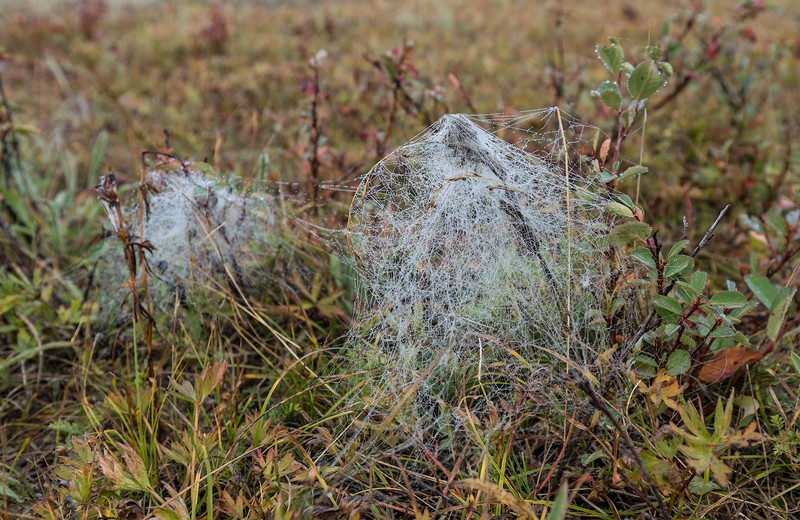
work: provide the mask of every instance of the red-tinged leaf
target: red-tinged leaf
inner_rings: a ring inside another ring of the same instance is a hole
[[[461,89],[462,85],[459,78],[453,73],[449,72],[447,76],[448,80],[455,89]]]
[[[600,162],[604,164],[607,158],[610,148],[611,143],[611,139],[607,138],[601,144],[598,156]]]
[[[710,61],[714,59],[718,55],[720,48],[720,44],[716,41],[711,41],[706,48],[706,52],[704,56],[704,60]]]
[[[724,380],[728,378],[738,371],[741,367],[749,362],[760,359],[764,354],[760,352],[756,352],[741,348],[723,350],[714,355],[711,359],[704,364],[698,374],[698,378],[702,381],[708,383],[716,383]]]
[[[301,82],[301,89],[304,94],[309,97],[313,97],[315,94],[315,86],[313,81],[308,80]]]

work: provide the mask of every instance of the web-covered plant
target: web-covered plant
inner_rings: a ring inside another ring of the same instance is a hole
[[[606,240],[614,219],[603,210],[609,202],[607,191],[582,172],[581,164],[570,152],[587,130],[553,108],[515,117],[446,115],[429,129],[379,162],[362,180],[351,207],[347,233],[359,273],[357,282],[360,298],[356,306],[350,342],[359,366],[376,371],[370,395],[390,409],[397,403],[414,400],[408,420],[426,430],[434,421],[471,417],[485,409],[507,406],[526,392],[544,394],[558,372],[591,367],[608,343],[603,311],[615,271]]]
[[[279,225],[282,217],[273,197],[264,192],[244,189],[218,178],[207,165],[179,160],[168,155],[157,155],[157,160],[146,168],[141,186],[143,204],[122,204],[118,213],[113,203],[104,201],[111,222],[118,236],[124,226],[123,235],[129,237],[129,244],[123,246],[133,251],[135,246],[145,254],[145,263],[133,262],[139,277],[135,280],[138,291],[147,282],[149,299],[163,311],[174,309],[177,300],[180,306],[195,303],[197,298],[207,299],[225,295],[244,296],[265,288],[265,281],[269,280],[280,245]],[[99,264],[101,287],[108,288],[111,281],[116,286],[130,284],[130,274],[122,260],[119,245],[109,242]],[[112,177],[104,177],[98,189],[114,181]],[[111,296],[118,300],[121,294],[111,290]],[[146,275],[142,276],[142,265],[146,265]]]

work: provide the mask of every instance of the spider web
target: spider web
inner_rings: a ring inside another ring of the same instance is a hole
[[[567,368],[590,368],[608,345],[604,312],[614,268],[606,240],[614,218],[603,211],[610,199],[604,186],[587,175],[588,163],[573,152],[593,130],[552,108],[515,115],[448,115],[379,162],[360,182],[350,209],[347,236],[356,267],[358,296],[347,351],[351,372],[368,371],[371,376],[356,405],[366,417],[397,416],[403,427],[425,439],[481,424],[483,428],[508,427],[529,395],[552,394],[552,386]]]

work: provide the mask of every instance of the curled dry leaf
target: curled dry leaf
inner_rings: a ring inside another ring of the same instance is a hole
[[[756,352],[741,348],[728,349],[717,352],[710,360],[703,365],[698,374],[698,378],[702,381],[708,383],[716,383],[725,380],[734,374],[743,366],[749,362],[760,359],[764,354],[760,352]]]
[[[662,403],[674,410],[678,410],[678,404],[675,398],[681,395],[686,386],[680,386],[676,378],[668,374],[665,369],[660,369],[653,380],[651,386],[647,386],[643,381],[638,387],[639,391],[647,396],[652,403],[657,407]],[[631,375],[636,381],[636,376],[632,374]]]

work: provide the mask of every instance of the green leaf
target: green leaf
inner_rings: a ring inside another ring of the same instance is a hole
[[[42,133],[38,128],[32,125],[22,124],[13,124],[13,130],[17,135],[28,136]]]
[[[612,202],[607,204],[605,210],[615,215],[624,217],[629,218],[633,218],[634,215],[632,209],[628,207],[621,203],[617,202]]]
[[[739,343],[740,345],[744,347],[749,347],[751,344],[748,337],[742,332],[740,331],[736,331],[736,333],[733,338],[735,342]]]
[[[668,337],[673,335],[677,332],[680,327],[677,323],[672,323],[664,325],[664,336]]]
[[[21,503],[22,499],[17,493],[15,493],[7,483],[0,480],[0,496],[4,496],[17,501]],[[16,480],[4,474],[3,477],[4,480],[10,480],[15,483],[19,483]]]
[[[625,245],[635,240],[644,241],[651,235],[652,231],[649,225],[641,222],[627,222],[616,227],[612,230],[609,236],[609,244],[617,247]]]
[[[617,83],[612,81],[604,81],[598,86],[597,90],[592,92],[592,94],[600,97],[604,104],[615,110],[619,109],[621,102],[621,96],[620,96]]]
[[[598,86],[595,92],[599,94],[606,91],[611,91],[618,92],[618,86],[616,82],[607,80],[601,82]]]
[[[624,59],[624,49],[619,45],[615,39],[610,39],[610,44],[607,46],[603,46],[599,44],[596,47],[596,51],[601,62],[614,74],[618,74],[623,65]]]
[[[694,476],[690,482],[688,488],[691,493],[701,496],[707,493],[721,489],[715,482],[707,479],[700,476]]]
[[[397,68],[392,58],[384,55],[382,58],[383,65],[386,72],[388,76],[392,79],[396,79]]]
[[[660,59],[662,55],[662,51],[659,47],[655,46],[646,46],[646,54],[649,59],[656,61]]]
[[[181,516],[177,513],[167,507],[158,507],[153,510],[154,519],[155,518],[158,520],[182,520]]]
[[[714,436],[720,439],[726,435],[731,425],[734,401],[734,394],[732,391],[731,395],[723,408],[721,397],[718,397],[718,400],[714,417],[714,423],[715,427]]]
[[[672,259],[675,255],[679,253],[686,247],[689,241],[685,239],[676,243],[671,247],[667,257],[668,260]]]
[[[736,331],[732,328],[728,326],[719,326],[709,333],[708,336],[709,339],[734,337],[736,335]]]
[[[744,306],[747,302],[747,300],[745,296],[737,291],[720,291],[713,295],[708,302],[709,305],[717,306],[728,309],[731,308],[736,308]]]
[[[57,432],[61,434],[65,434],[69,436],[75,436],[85,432],[85,429],[79,426],[78,424],[66,421],[61,420],[55,421],[48,424],[48,428]]]
[[[657,313],[664,319],[670,321],[676,320],[682,314],[682,306],[680,302],[671,297],[657,294],[653,296],[653,304]]]
[[[197,394],[194,387],[190,381],[184,381],[180,383],[173,379],[170,380],[173,387],[178,394],[182,397],[192,402],[195,402],[197,398]]]
[[[681,406],[679,406],[678,411],[682,421],[686,427],[696,439],[692,441],[711,441],[711,435],[706,428],[704,421],[699,412],[691,402],[685,402],[681,396]]]
[[[620,94],[616,91],[604,91],[606,92],[601,92],[600,97],[604,104],[610,108],[614,110],[618,110],[621,105],[622,100]]]
[[[637,175],[640,175],[648,172],[650,170],[646,167],[641,165],[635,165],[627,169],[618,176],[618,181],[621,182]]]
[[[655,440],[655,448],[662,457],[668,460],[672,460],[679,450],[679,447],[682,441],[679,437],[675,436],[676,437],[665,437]]]
[[[765,219],[767,226],[772,230],[774,235],[779,236],[785,236],[787,233],[787,223],[780,213],[776,213],[768,212]]]
[[[15,227],[19,228],[24,227],[19,231],[32,232],[36,229],[37,224],[29,208],[23,201],[20,192],[16,190],[5,190],[2,194],[4,204],[10,206],[16,218]]]
[[[653,269],[657,268],[656,267],[656,263],[650,250],[643,246],[636,247],[631,253],[631,256],[638,260],[645,265]]]
[[[799,375],[800,373],[800,355],[797,354],[793,352],[790,353],[790,354],[792,362]]]
[[[102,131],[98,136],[93,147],[90,155],[89,174],[89,179],[94,181],[98,178],[109,139],[108,133],[106,131]]]
[[[682,299],[687,302],[691,302],[696,297],[700,294],[690,282],[689,280],[682,279],[678,279],[676,283],[676,294]]]
[[[740,410],[740,420],[737,427],[741,428],[748,425],[754,416],[758,411],[760,407],[759,400],[751,396],[744,395],[736,398],[735,402]]]
[[[785,295],[775,306],[774,310],[770,313],[767,326],[767,336],[774,342],[777,338],[784,321],[786,314],[797,290],[795,287]]]
[[[637,112],[633,109],[629,109],[624,111],[620,119],[622,125],[626,128],[630,128],[633,124],[635,120]]]
[[[678,280],[678,285],[675,290],[675,294],[678,298],[684,302],[688,303],[693,302],[696,297],[699,296],[690,285],[681,282],[683,280]]]
[[[774,300],[778,293],[778,290],[767,277],[760,275],[749,275],[745,277],[745,282],[754,294],[765,306],[769,311],[773,310],[775,304]]]
[[[627,194],[621,193],[617,195],[618,201],[619,199],[622,203],[630,208],[634,207],[634,203],[632,199]]]
[[[665,84],[665,79],[657,68],[652,60],[647,60],[636,67],[628,81],[628,89],[632,97],[637,100],[645,99],[654,94]]]
[[[640,378],[649,379],[656,376],[658,368],[658,363],[651,357],[643,354],[639,354],[634,359],[634,367],[637,374]]]
[[[667,262],[664,272],[664,276],[669,279],[676,279],[690,272],[694,264],[694,259],[686,255],[678,255]]]
[[[593,452],[589,453],[584,453],[581,457],[581,464],[586,467],[594,461],[606,456],[605,450],[599,449]]]
[[[668,374],[674,376],[680,375],[685,373],[691,368],[691,356],[689,352],[685,350],[678,349],[671,353],[667,360],[666,367]]]
[[[205,162],[196,162],[191,165],[197,169],[201,172],[207,175],[213,176],[217,173],[215,170],[213,165]]]
[[[564,520],[566,517],[567,511],[569,504],[568,487],[565,482],[560,488],[555,501],[552,504],[551,509],[547,517],[548,520]]]
[[[700,294],[703,290],[707,282],[708,276],[705,271],[697,271],[691,276],[690,283],[695,290]]]

